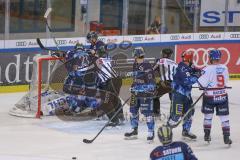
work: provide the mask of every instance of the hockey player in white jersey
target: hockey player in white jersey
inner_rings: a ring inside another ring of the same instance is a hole
[[[214,111],[215,108],[216,110],[216,115],[219,116],[221,121],[224,141],[225,144],[231,144],[232,142],[230,138],[229,112],[228,95],[226,90],[226,86],[229,79],[229,75],[227,66],[220,63],[222,53],[218,50],[211,50],[209,54],[210,64],[204,68],[202,72],[202,76],[198,79],[199,85],[204,88],[205,88],[203,99],[202,110],[203,115],[204,113],[204,134],[205,132],[204,139],[205,141],[210,142],[211,140],[211,136],[210,136],[212,124],[212,120]]]

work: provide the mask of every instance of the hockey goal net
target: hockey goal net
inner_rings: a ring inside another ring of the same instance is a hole
[[[50,87],[49,83],[51,75],[57,68],[62,65],[61,58],[57,57],[53,57],[49,55],[41,55],[39,56],[35,56],[33,59],[33,65],[32,76],[30,86],[28,93],[21,98],[20,101],[17,102],[14,107],[10,109],[9,114],[11,115],[23,117],[33,117],[40,118],[42,114],[43,115],[50,115],[51,111],[51,106],[46,106],[49,102],[55,99],[57,99],[61,97],[57,92]],[[62,88],[63,83],[61,82],[56,82],[56,83],[52,85],[59,88]],[[65,75],[64,70],[59,74]]]

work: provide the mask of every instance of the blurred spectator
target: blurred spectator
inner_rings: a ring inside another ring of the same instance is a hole
[[[153,22],[150,26],[147,31],[147,34],[161,34],[159,33],[163,34],[167,32],[167,28],[162,25],[160,16],[155,16],[155,18]]]

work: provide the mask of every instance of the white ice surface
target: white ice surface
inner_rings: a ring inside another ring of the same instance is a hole
[[[0,94],[0,160],[71,160],[73,156],[80,160],[144,160],[149,159],[149,152],[160,144],[156,137],[153,144],[147,144],[146,139],[146,125],[143,123],[140,124],[139,133],[139,139],[131,141],[124,140],[123,133],[130,129],[129,122],[120,128],[115,128],[104,130],[102,134],[91,144],[84,144],[81,140],[85,138],[91,139],[99,131],[106,121],[65,122],[64,122],[55,117],[44,117],[41,119],[35,119],[21,118],[8,115],[8,111],[25,93],[13,93],[11,94]],[[229,85],[233,87],[233,89],[229,90],[230,110],[231,136],[233,143],[229,149],[223,142],[222,132],[219,119],[218,117],[214,116],[212,134],[212,140],[211,144],[206,144],[203,140],[203,116],[200,111],[201,101],[197,105],[192,128],[192,132],[198,135],[198,139],[194,142],[187,142],[192,148],[196,156],[201,160],[225,160],[229,159],[236,160],[240,160],[240,81],[231,81]],[[167,112],[169,107],[168,95],[162,99],[162,108],[163,112]],[[174,130],[174,140],[181,140],[181,127]],[[193,99],[196,100],[201,93],[195,88],[193,94]]]

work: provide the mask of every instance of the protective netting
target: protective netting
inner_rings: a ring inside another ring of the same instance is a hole
[[[12,109],[8,112],[12,115],[24,117],[36,117],[37,111],[38,113],[39,98],[41,97],[41,109],[43,115],[49,115],[50,111],[48,110],[52,109],[48,107],[44,108],[47,105],[43,105],[53,100],[61,97],[63,96],[59,94],[55,91],[50,88],[49,85],[50,76],[58,66],[61,66],[62,62],[51,56],[47,55],[42,55],[38,56],[35,56],[33,60],[33,66],[32,75],[29,92],[23,97],[18,101]],[[62,83],[57,83],[56,88],[58,84],[58,88],[62,87]],[[65,73],[63,69],[61,75],[67,74]],[[39,88],[39,84],[41,84],[41,88]],[[40,73],[41,71],[41,77],[39,77]],[[40,96],[38,89],[40,89]]]

